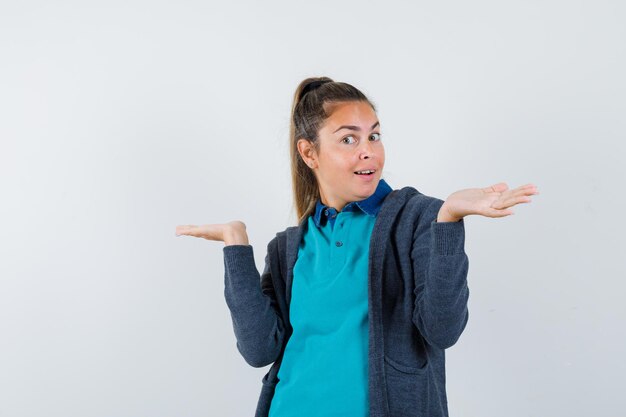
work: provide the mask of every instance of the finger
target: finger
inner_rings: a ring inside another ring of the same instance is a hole
[[[522,196],[528,196],[532,195],[539,194],[534,185],[531,184],[530,186],[527,185],[516,188],[517,189],[510,190],[502,194],[500,197],[501,200],[506,200],[512,198],[516,198]]]
[[[518,204],[530,203],[532,201],[531,198],[525,195],[521,195],[523,196],[518,196],[512,197],[506,200],[505,205],[505,207],[509,207]]]
[[[176,227],[176,234],[177,236],[181,235],[197,237],[202,237],[202,236],[205,232],[203,226],[198,226],[190,224],[186,225]]]
[[[224,240],[224,231],[226,227],[224,224],[206,224],[204,225],[191,225],[183,226],[180,231],[184,234],[190,236],[202,238],[209,240],[222,241]]]
[[[517,197],[521,197],[526,196],[526,197],[539,194],[539,192],[536,188],[530,187],[531,188],[526,188],[522,189],[515,193],[516,198]]]
[[[500,182],[489,187],[485,187],[482,191],[489,192],[497,192],[501,193],[507,190],[508,190],[508,185],[504,182]]]
[[[531,198],[527,196],[521,195],[523,196],[510,196],[512,197],[497,200],[491,207],[497,209],[506,209],[513,206],[517,204],[527,203],[531,203]]]
[[[520,193],[523,193],[527,195],[538,194],[539,194],[538,190],[536,185],[530,183],[519,187],[515,190],[519,190]]]
[[[193,236],[197,236],[198,231],[198,227],[194,225],[178,225],[180,226],[176,226],[176,236],[185,235]]]

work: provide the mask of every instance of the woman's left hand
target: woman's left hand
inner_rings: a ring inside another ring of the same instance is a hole
[[[520,203],[528,203],[532,201],[529,196],[539,194],[537,187],[533,184],[527,184],[514,189],[509,190],[507,184],[503,182],[484,188],[473,188],[460,190],[450,195],[445,201],[438,214],[437,222],[452,222],[459,221],[464,217],[468,215],[482,215],[486,217],[504,217],[515,213],[509,208]]]

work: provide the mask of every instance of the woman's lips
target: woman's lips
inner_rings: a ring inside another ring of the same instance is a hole
[[[376,172],[372,172],[374,173],[366,174],[353,174],[365,181],[371,181],[374,177]]]
[[[374,174],[377,170],[375,168],[371,167],[369,168],[365,168],[354,171],[355,174],[360,175],[356,173],[367,171],[372,171]]]

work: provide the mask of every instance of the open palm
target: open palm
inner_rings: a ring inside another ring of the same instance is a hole
[[[449,215],[454,218],[462,218],[468,215],[481,215],[487,217],[502,217],[510,215],[514,213],[511,207],[521,203],[531,203],[531,195],[539,194],[537,187],[533,184],[527,184],[510,190],[505,182],[501,182],[485,188],[473,188],[460,190],[450,195],[446,200],[444,204]]]

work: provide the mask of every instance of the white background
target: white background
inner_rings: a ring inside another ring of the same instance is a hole
[[[259,270],[271,237],[297,222],[292,205],[288,150],[289,116],[293,91],[303,78],[323,75],[358,86],[377,106],[387,157],[383,176],[394,189],[410,185],[423,193],[443,199],[456,190],[505,182],[512,188],[533,182],[541,191],[530,204],[517,205],[514,215],[499,219],[466,216],[466,251],[469,257],[470,320],[458,343],[446,351],[448,401],[451,417],[619,416],[624,412],[625,352],[624,167],[626,128],[626,7],[619,1],[329,2],[218,2],[182,1],[2,2],[0,8],[0,417],[253,416],[265,369],[251,368],[239,354],[224,297],[223,243],[174,234],[176,225],[220,223],[237,219],[246,222]]]

